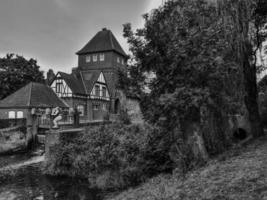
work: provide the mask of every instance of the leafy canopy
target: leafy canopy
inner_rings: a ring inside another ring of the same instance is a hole
[[[37,61],[33,59],[28,60],[21,56],[16,55],[12,54],[8,54],[4,57],[0,59],[0,99],[4,98],[30,82],[37,82],[44,83],[44,76],[42,71],[40,71],[40,67],[37,65]]]
[[[156,10],[150,15],[144,15],[146,22],[144,28],[133,32],[130,24],[124,25],[124,35],[128,40],[132,54],[135,60],[133,69],[140,72],[140,78],[146,73],[151,73],[155,76],[148,84],[151,91],[146,99],[147,101],[146,117],[153,122],[157,122],[161,121],[171,128],[177,124],[179,120],[189,118],[195,120],[199,120],[200,107],[205,106],[210,106],[225,110],[238,109],[240,97],[237,88],[240,90],[241,85],[239,76],[240,72],[237,64],[232,56],[231,45],[226,37],[232,27],[225,27],[222,18],[218,18],[218,14],[215,6],[209,4],[204,1],[185,0],[171,1],[164,4],[164,6]],[[147,84],[143,79],[142,84]]]

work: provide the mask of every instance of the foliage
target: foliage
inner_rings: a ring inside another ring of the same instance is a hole
[[[32,59],[27,60],[22,56],[20,56],[12,54],[8,54],[4,57],[0,59],[0,91],[1,91],[0,95],[0,99],[1,99],[9,95],[22,87],[31,81],[44,83],[44,78],[43,73],[38,65],[36,60]]]
[[[258,88],[259,92],[266,92],[267,90],[267,75],[265,75],[258,83]]]
[[[122,109],[119,111],[119,121],[124,124],[128,125],[131,124],[131,120],[126,110]]]
[[[161,199],[176,200],[190,200],[194,199],[203,200],[227,200],[245,200],[265,199],[267,190],[265,184],[267,180],[266,167],[267,153],[266,138],[261,138],[248,146],[232,150],[226,153],[219,159],[214,159],[205,167],[191,171],[184,177],[178,177],[177,174],[169,175],[160,175],[151,179],[144,184],[136,188],[132,188],[117,195],[107,197],[108,200],[157,200]]]
[[[89,127],[84,134],[79,135],[75,138],[61,138],[61,143],[53,147],[51,151],[53,155],[46,167],[46,173],[57,175],[61,174],[65,174],[73,176],[78,176],[87,177],[93,186],[98,186],[102,188],[123,188],[128,186],[135,185],[147,178],[164,171],[168,171],[166,166],[170,168],[170,162],[172,162],[165,152],[168,146],[167,141],[163,144],[161,138],[160,132],[158,130],[147,125],[137,125],[110,124],[112,125],[104,125],[100,127]]]
[[[154,73],[156,78],[153,79],[149,85],[151,92],[149,96],[151,107],[147,114],[150,121],[156,122],[160,119],[166,121],[168,127],[172,127],[178,119],[188,118],[187,114],[199,110],[201,106],[212,105],[223,107],[224,110],[231,109],[230,105],[236,102],[232,95],[238,99],[240,98],[233,89],[240,88],[240,84],[238,81],[234,82],[234,87],[228,88],[229,81],[237,79],[239,74],[238,67],[228,52],[230,45],[224,38],[225,28],[221,20],[213,20],[217,18],[216,9],[202,1],[189,1],[181,0],[174,2],[167,2],[162,8],[155,11],[150,16],[145,16],[146,22],[145,28],[137,31],[134,35],[129,24],[125,25],[124,30],[124,34],[127,38],[136,61],[135,68],[139,67],[141,73],[150,72]]]
[[[257,100],[258,96],[257,85],[256,81],[257,63],[257,54],[263,43],[266,39],[266,30],[267,16],[264,11],[266,11],[266,3],[261,0],[218,0],[218,8],[220,11],[220,15],[224,20],[225,26],[231,26],[227,39],[230,43],[232,47],[232,53],[233,57],[239,65],[242,72],[244,83],[244,102],[248,113],[250,125],[253,132],[253,136],[256,137],[263,135],[263,130],[261,126]]]
[[[184,168],[190,169],[198,159],[193,158],[190,154],[190,150],[188,144],[191,132],[185,131],[190,127],[190,123],[196,123],[200,125],[199,133],[204,139],[205,146],[209,154],[214,154],[223,152],[228,146],[229,141],[227,137],[228,126],[227,121],[228,121],[227,114],[234,114],[242,112],[243,104],[243,82],[242,71],[232,54],[232,43],[227,38],[231,33],[232,26],[225,26],[224,19],[219,14],[215,6],[204,1],[186,0],[180,0],[176,1],[168,1],[161,7],[152,12],[150,15],[145,15],[145,27],[134,32],[129,24],[124,24],[124,35],[127,39],[131,50],[133,59],[135,60],[129,70],[133,69],[137,73],[136,77],[147,77],[143,79],[139,78],[134,79],[139,83],[134,86],[144,85],[149,87],[151,93],[141,94],[141,103],[145,118],[150,122],[160,127],[164,132],[162,139],[168,138],[169,142],[165,152],[173,153],[173,148],[180,149],[171,156]]]

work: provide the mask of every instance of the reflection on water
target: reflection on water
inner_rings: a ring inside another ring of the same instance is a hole
[[[0,200],[99,200],[101,199],[99,191],[93,190],[88,188],[88,182],[79,180],[67,178],[50,177],[42,175],[40,171],[37,167],[29,166],[20,173],[15,177],[0,185]]]

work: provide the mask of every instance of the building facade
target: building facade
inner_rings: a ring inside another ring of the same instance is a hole
[[[116,87],[118,80],[118,73],[121,71],[126,73],[127,69],[126,63],[128,58],[126,54],[111,31],[105,28],[104,28],[95,35],[81,50],[76,53],[78,57],[78,67],[74,68],[71,74],[67,74],[63,72],[58,72],[55,77],[51,82],[50,86],[59,97],[67,103],[70,108],[77,108],[80,113],[81,119],[90,121],[99,120],[103,120],[111,114],[115,114],[119,112],[120,106],[120,100],[118,95],[118,91]]]

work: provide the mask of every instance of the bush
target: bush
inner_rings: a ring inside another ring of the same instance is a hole
[[[169,168],[170,160],[168,154],[169,148],[168,141],[162,140],[163,136],[159,130],[148,125],[127,125],[118,123],[97,127],[88,127],[85,132],[71,139],[65,138],[61,138],[61,142],[59,145],[53,146],[53,158],[47,164],[45,172],[54,175],[66,175],[86,177],[92,185],[105,189],[117,189],[135,185],[156,174]]]

